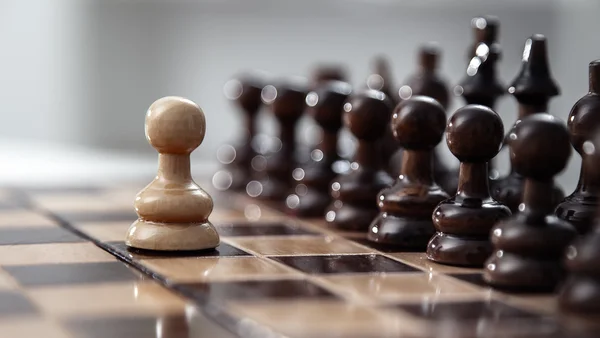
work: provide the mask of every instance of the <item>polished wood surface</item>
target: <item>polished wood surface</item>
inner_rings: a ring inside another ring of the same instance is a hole
[[[213,208],[213,200],[205,191],[194,182],[191,175],[190,153],[201,144],[205,135],[206,125],[204,113],[194,102],[180,97],[165,97],[153,102],[146,115],[145,128],[147,141],[160,153],[157,177],[135,197],[135,210],[139,217],[131,226],[126,235],[126,246],[140,249],[166,251],[185,251],[215,248],[219,244],[220,240],[215,228],[208,220]]]
[[[571,149],[568,132],[565,123],[548,114],[535,114],[523,119],[513,130],[509,138],[510,155],[513,169],[525,179],[522,202],[518,212],[511,217],[498,223],[491,231],[494,253],[485,264],[484,277],[486,282],[496,287],[522,290],[545,291],[549,292],[554,290],[564,277],[563,256],[568,244],[576,237],[576,232],[572,225],[554,216],[553,180],[556,175],[564,170],[570,157]]]
[[[592,180],[591,176],[596,174],[599,168],[587,164],[589,161],[588,157],[583,148],[585,142],[593,139],[595,134],[600,130],[600,61],[596,60],[589,64],[589,93],[577,101],[570,112],[568,119],[568,126],[571,137],[571,142],[575,150],[581,155],[582,161],[581,169],[579,179],[576,187],[573,193],[564,199],[558,206],[556,210],[556,215],[574,225],[581,234],[586,233],[591,229],[598,204],[598,195],[600,191],[596,181]]]
[[[401,248],[424,250],[434,231],[431,214],[436,205],[449,197],[434,181],[432,151],[441,141],[445,128],[446,121],[444,108],[434,99],[424,96],[415,96],[398,104],[393,113],[392,128],[394,135],[404,150],[403,161],[399,175],[394,185],[381,191],[377,199],[380,212],[370,225],[368,235],[368,239],[372,241]]]
[[[374,90],[367,90],[355,94],[344,106],[343,122],[345,126],[354,135],[358,142],[356,151],[350,166],[350,171],[335,178],[331,185],[330,193],[333,199],[325,214],[325,219],[330,226],[348,230],[366,230],[370,222],[378,214],[376,199],[378,193],[394,181],[383,169],[380,144],[385,129],[389,126],[389,118],[392,107],[386,95],[382,92]]]
[[[437,232],[430,241],[427,247],[427,259],[440,263],[463,266],[482,267],[492,252],[492,246],[489,238],[490,230],[498,221],[511,215],[510,208],[492,199],[489,192],[487,164],[498,152],[502,143],[504,132],[502,121],[496,112],[487,107],[479,105],[468,105],[456,111],[448,121],[446,132],[448,146],[453,155],[461,162],[457,194],[451,198],[440,203],[433,212],[433,220]]]

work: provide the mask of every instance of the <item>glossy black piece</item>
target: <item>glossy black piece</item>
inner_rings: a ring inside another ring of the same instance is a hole
[[[440,49],[434,44],[426,44],[421,47],[418,52],[418,70],[406,80],[404,85],[399,89],[400,99],[405,100],[417,95],[428,96],[436,99],[447,111],[450,100],[449,90],[446,81],[440,77],[437,70],[441,53]],[[449,168],[443,161],[440,153],[441,147],[437,146],[433,154],[434,179],[447,193],[452,195],[456,192],[458,181],[458,170]],[[401,169],[403,149],[398,149],[392,156],[389,161],[389,167],[388,171],[391,175],[395,176]]]
[[[565,310],[571,312],[589,314],[600,314],[600,266],[597,262],[600,262],[600,207],[597,206],[592,228],[569,247],[566,253],[565,263],[568,273],[568,278],[560,291],[559,300],[560,307]],[[589,173],[586,177],[594,193],[599,193],[600,177],[600,137],[596,132],[593,139],[583,148],[587,158],[584,164],[584,170]],[[599,90],[600,83],[594,82],[595,91]]]
[[[271,110],[279,124],[279,138],[281,142],[281,148],[265,157],[266,164],[262,167],[253,166],[253,176],[261,187],[256,191],[248,191],[250,183],[247,187],[247,191],[252,197],[272,201],[283,201],[293,187],[292,172],[297,166],[296,149],[296,126],[305,109],[305,99],[308,92],[308,85],[301,81],[283,80],[272,87],[268,86],[263,89],[263,99],[269,103]]]
[[[524,118],[533,114],[547,113],[549,99],[561,93],[551,74],[548,59],[546,38],[542,35],[537,34],[530,37],[525,44],[521,69],[519,73],[507,91],[518,100],[518,116],[515,126]],[[517,212],[522,197],[524,186],[524,178],[512,168],[508,176],[492,182],[492,196],[508,206],[513,213]],[[555,206],[564,198],[564,194],[559,187],[555,186],[552,191]],[[509,132],[504,141],[508,142]]]
[[[325,216],[327,223],[333,227],[348,230],[366,230],[370,222],[377,214],[376,196],[382,189],[391,185],[392,179],[383,169],[380,153],[380,141],[389,122],[391,106],[385,94],[375,90],[366,90],[353,95],[344,107],[345,112],[343,118],[345,125],[357,139],[358,145],[349,171],[336,177],[330,186],[330,193],[333,200],[326,210]]]
[[[55,286],[83,284],[92,284],[112,282],[119,282],[134,281],[139,279],[132,269],[120,262],[116,261],[113,262],[73,263],[47,264],[15,266],[3,266],[3,270],[6,271],[18,281],[20,285],[27,287]]]
[[[379,255],[328,255],[324,256],[293,256],[271,257],[269,258],[306,273],[313,274],[333,274],[356,273],[390,273],[419,272],[420,270],[395,260]]]
[[[445,128],[445,112],[442,106],[432,98],[423,96],[414,96],[398,105],[393,113],[392,128],[395,136],[404,150],[402,166],[398,177],[394,185],[381,191],[378,196],[377,200],[380,212],[370,225],[367,238],[372,241],[396,246],[400,248],[425,250],[428,241],[435,232],[431,218],[431,213],[438,203],[450,197],[434,182],[432,163],[432,151],[441,141]]]
[[[502,120],[492,109],[481,105],[468,105],[457,110],[448,121],[446,130],[447,144],[450,150],[460,161],[460,173],[457,193],[451,198],[440,203],[433,212],[433,221],[437,232],[431,239],[427,247],[427,258],[436,262],[453,265],[481,267],[493,251],[489,238],[490,229],[500,220],[510,216],[510,209],[490,197],[488,182],[488,163],[499,151],[504,135]]]
[[[498,98],[503,95],[505,91],[504,87],[500,82],[497,77],[496,67],[502,55],[501,48],[497,41],[500,25],[497,17],[490,16],[472,18],[471,24],[474,34],[474,42],[470,47],[468,53],[468,64],[466,72],[466,76],[454,89],[455,94],[462,95],[467,104],[478,104],[493,108]]]
[[[568,131],[564,123],[548,114],[534,114],[523,119],[513,130],[509,138],[511,162],[514,170],[525,178],[525,184],[521,206],[518,213],[509,218],[498,223],[492,230],[492,241],[495,251],[485,265],[484,276],[485,281],[495,287],[519,290],[546,291],[553,291],[564,276],[562,256],[567,246],[576,236],[576,231],[568,222],[558,219],[553,213],[553,178],[565,168],[571,153]]]
[[[67,243],[84,242],[84,239],[64,229],[57,226],[55,227],[46,227],[9,228],[0,229],[0,245],[20,245],[33,244],[56,243]]]
[[[571,137],[571,142],[574,148],[582,156],[582,164],[578,183],[573,193],[564,199],[558,206],[556,210],[556,215],[560,218],[569,222],[574,225],[580,234],[586,234],[592,227],[595,214],[599,204],[598,199],[600,192],[600,186],[593,184],[594,180],[589,178],[598,171],[598,167],[587,165],[588,157],[583,148],[586,141],[593,139],[594,135],[600,128],[600,59],[589,63],[589,93],[577,101],[570,112],[568,119],[568,126]]]
[[[323,132],[323,139],[311,153],[310,160],[293,171],[292,175],[296,183],[293,194],[289,195],[286,200],[286,213],[300,217],[321,217],[332,200],[329,191],[330,184],[339,173],[335,171],[334,165],[342,160],[337,151],[338,133],[342,126],[342,120],[343,106],[351,92],[351,87],[348,83],[339,81],[328,81],[321,83],[316,90],[308,94],[306,100],[309,107],[308,113],[312,116]]]
[[[236,87],[231,90],[234,92],[227,95],[237,104],[243,114],[244,124],[244,131],[238,145],[234,147],[235,151],[232,161],[224,166],[231,173],[231,183],[230,188],[234,190],[245,190],[246,184],[252,179],[251,161],[258,154],[253,147],[252,142],[257,133],[257,116],[263,104],[261,97],[261,92],[267,83],[265,78],[257,73],[246,73],[229,82]]]

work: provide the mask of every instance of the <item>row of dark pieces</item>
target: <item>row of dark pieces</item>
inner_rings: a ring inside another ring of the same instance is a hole
[[[329,206],[325,208],[326,219],[334,226],[349,230],[359,230],[369,224],[369,238],[374,241],[413,249],[425,245],[430,259],[446,264],[477,265],[486,260],[489,252],[494,252],[485,265],[487,282],[498,287],[551,291],[563,280],[563,253],[576,234],[570,225],[550,216],[555,205],[553,177],[565,168],[570,152],[569,137],[577,150],[587,159],[583,148],[595,149],[590,141],[595,126],[599,126],[598,92],[600,62],[591,62],[590,67],[590,92],[576,104],[569,118],[570,136],[562,122],[538,110],[521,119],[508,138],[513,168],[510,179],[518,182],[522,189],[519,212],[507,221],[497,222],[511,214],[508,208],[489,198],[488,187],[487,163],[499,150],[504,135],[500,118],[490,109],[483,106],[466,106],[453,115],[445,129],[445,109],[432,98],[417,96],[401,102],[392,115],[392,131],[402,149],[401,175],[392,188],[386,188],[390,183],[378,166],[377,155],[389,118],[385,93],[371,90],[353,95],[349,101],[340,97],[350,94],[330,82],[322,87],[314,108],[314,117],[333,113],[334,101],[344,103],[344,123],[358,139],[358,148],[350,172],[333,179],[331,186],[323,173],[336,157],[327,151],[310,165],[302,169],[304,175],[296,175],[296,201],[288,196],[287,206],[293,214],[303,210],[303,205],[326,201]],[[569,248],[568,267],[584,277],[567,284],[567,298],[571,308],[589,308],[600,291],[597,280],[590,284],[590,275],[598,277],[598,269],[578,253],[586,251],[573,246]],[[457,195],[451,199],[433,182],[430,151],[440,142],[446,128],[450,150],[462,161]],[[593,170],[582,170],[582,178],[577,190],[565,200],[557,210],[558,215],[587,223],[587,228],[578,227],[582,234],[589,230],[596,205]],[[250,195],[272,199],[272,194],[261,194],[272,190],[278,178],[272,170],[264,170],[262,175],[257,175],[247,186],[254,184],[256,192]],[[380,213],[373,218],[373,199],[376,195]],[[522,110],[533,107],[517,97]],[[431,223],[431,214],[438,232],[429,240],[434,227]],[[585,286],[588,296],[581,300],[580,293]],[[329,189],[327,198],[321,193]]]

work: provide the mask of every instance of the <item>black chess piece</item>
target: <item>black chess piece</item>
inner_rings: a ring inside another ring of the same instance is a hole
[[[565,168],[571,153],[568,131],[563,122],[548,114],[534,114],[525,118],[515,126],[509,138],[510,155],[513,169],[523,177],[525,181],[522,202],[518,212],[511,217],[498,223],[491,231],[491,240],[495,251],[485,264],[484,279],[490,285],[501,288],[535,291],[553,291],[564,275],[562,256],[569,243],[575,238],[576,232],[572,225],[554,216],[553,193],[553,178]]]
[[[305,109],[305,100],[308,90],[306,84],[302,81],[282,80],[276,85],[269,85],[264,88],[261,95],[264,101],[268,103],[279,125],[279,138],[281,142],[281,148],[266,156],[259,155],[252,160],[255,180],[248,183],[246,189],[249,196],[272,201],[283,201],[293,186],[292,171],[297,167],[296,154],[296,126]]]
[[[265,81],[264,77],[257,73],[245,73],[232,80],[228,81],[225,87],[225,93],[227,98],[234,101],[244,114],[245,121],[245,126],[240,144],[234,147],[230,145],[226,145],[219,148],[218,155],[219,161],[224,162],[224,170],[218,172],[213,179],[214,184],[218,189],[225,190],[229,189],[236,190],[243,190],[251,179],[252,175],[251,166],[251,161],[257,154],[253,146],[253,140],[257,133],[256,122],[256,118],[262,106],[261,91],[265,85]]]
[[[347,74],[345,69],[343,66],[335,64],[319,64],[312,70],[311,81],[311,90],[317,90],[321,85],[330,81],[338,81],[347,82]]]
[[[332,183],[330,192],[333,200],[325,214],[326,221],[333,227],[348,230],[366,230],[370,222],[378,214],[376,196],[382,189],[392,184],[393,180],[383,169],[380,153],[380,141],[385,130],[389,125],[389,118],[392,107],[385,94],[375,90],[366,90],[352,96],[349,102],[344,105],[343,123],[357,139],[358,145],[349,171],[336,177]]]
[[[468,56],[469,61],[466,72],[466,77],[454,89],[455,95],[462,95],[467,104],[480,104],[494,109],[494,105],[498,98],[504,94],[504,88],[497,77],[496,71],[496,67],[502,56],[501,48],[497,41],[499,30],[499,19],[493,16],[475,17],[471,20],[474,36],[474,43],[469,47]]]
[[[589,232],[583,235],[578,239],[567,249],[565,263],[568,276],[559,293],[558,301],[561,309],[570,312],[585,314],[600,314],[600,267],[598,263],[600,259],[600,208],[596,204],[596,212],[592,227]],[[584,171],[588,173],[586,179],[595,192],[599,194],[600,180],[600,138],[597,130],[592,141],[588,141],[583,148],[587,158],[583,165],[586,167]],[[600,83],[596,82],[594,90],[598,90]]]
[[[499,151],[504,135],[503,123],[499,115],[489,108],[481,105],[467,105],[454,113],[448,122],[446,132],[448,146],[453,155],[460,159],[459,183],[456,195],[440,203],[433,212],[433,221],[437,232],[430,241],[427,248],[427,258],[440,263],[453,265],[481,267],[492,252],[492,246],[489,238],[490,230],[498,221],[511,215],[510,209],[490,197],[487,164]]]
[[[600,187],[594,186],[589,177],[594,174],[599,169],[585,165],[589,158],[583,150],[584,143],[593,138],[593,134],[600,129],[600,59],[589,63],[589,93],[576,102],[569,115],[568,121],[568,125],[571,136],[571,141],[574,148],[582,157],[582,161],[581,170],[578,183],[573,193],[564,199],[558,206],[556,210],[556,215],[560,218],[570,222],[578,231],[581,234],[587,233],[592,226],[595,213],[598,206],[598,195],[600,192]]]
[[[421,47],[418,52],[418,71],[406,80],[406,84],[400,87],[399,94],[401,99],[405,100],[415,95],[429,96],[435,99],[447,110],[450,100],[449,90],[446,81],[439,76],[437,70],[441,52],[436,44],[430,43]],[[439,145],[434,151],[433,159],[434,177],[435,181],[449,194],[455,194],[458,183],[458,170],[449,168],[443,161]],[[396,175],[399,171],[402,163],[402,149],[398,149],[392,156],[389,162],[389,168],[388,172],[392,175]]]
[[[372,62],[372,73],[367,77],[366,85],[368,89],[377,90],[383,92],[394,107],[398,102],[398,92],[394,84],[390,63],[386,57],[382,55],[377,55]]]
[[[403,161],[398,178],[392,187],[382,190],[377,197],[380,212],[371,224],[368,233],[368,240],[405,249],[425,250],[428,241],[435,232],[431,215],[437,204],[450,197],[434,182],[433,173],[433,150],[441,141],[444,133],[446,121],[444,108],[432,98],[424,96],[414,96],[402,102],[395,108],[392,120],[392,130],[399,143],[404,150]]]
[[[543,35],[535,34],[526,41],[523,56],[521,70],[507,91],[518,100],[518,118],[515,126],[524,118],[533,114],[547,114],[548,103],[551,98],[559,94],[559,89],[552,77],[548,61],[546,39]],[[513,213],[517,212],[524,189],[524,179],[512,168],[507,176],[492,182],[492,196],[509,207]],[[555,185],[552,191],[555,206],[564,198],[564,194],[560,188]],[[509,142],[506,136],[505,143]]]
[[[298,217],[317,217],[323,215],[331,200],[329,192],[330,183],[340,173],[335,170],[334,165],[341,159],[337,151],[338,132],[342,126],[342,117],[343,107],[351,91],[351,85],[341,81],[327,81],[321,83],[317,89],[307,95],[306,101],[309,106],[308,112],[322,129],[323,139],[312,152],[308,163],[298,168],[294,169],[293,176],[297,182],[294,193],[288,196],[286,200],[287,212]]]

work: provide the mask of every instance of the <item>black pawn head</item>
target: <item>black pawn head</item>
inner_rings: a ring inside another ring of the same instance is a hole
[[[540,181],[549,181],[565,168],[571,153],[571,146],[567,129],[563,122],[556,118],[548,114],[535,114],[522,119],[513,129],[509,136],[510,156],[513,169],[519,174],[525,177]]]
[[[480,17],[476,17],[471,20],[471,24],[474,34],[475,45],[481,43],[491,44],[496,42],[498,38],[499,28],[500,24],[498,18],[494,16],[482,16]]]
[[[351,85],[345,82],[339,81],[328,81],[323,83],[315,90],[309,93],[306,97],[306,102],[309,107],[309,113],[314,119],[324,130],[334,132],[340,129],[342,125],[342,118],[343,106],[352,90]]]
[[[331,64],[321,64],[313,69],[311,79],[311,87],[316,89],[322,84],[326,82],[334,80],[339,81],[346,81],[347,78],[346,71],[342,66]]]
[[[441,53],[439,48],[436,43],[429,43],[422,46],[419,50],[418,55],[419,65],[424,71],[429,72],[433,72],[437,68],[439,57]]]
[[[589,93],[578,100],[572,108],[568,118],[568,126],[573,146],[577,152],[583,155],[583,144],[587,141],[591,140],[600,127],[600,59],[589,63],[589,85],[590,89]]]
[[[382,137],[389,123],[389,118],[392,108],[388,98],[383,92],[372,90],[366,90],[352,96],[350,100],[343,107],[344,111],[343,120],[345,125],[357,139],[366,141],[373,142]]]
[[[257,113],[262,104],[261,95],[262,90],[266,84],[266,74],[258,72],[249,72],[237,75],[234,79],[227,81],[224,87],[224,93],[227,98],[234,101],[247,113],[252,115]]]
[[[447,140],[447,144],[452,154],[462,162],[469,162],[476,163],[487,162],[497,155],[500,149],[504,135],[504,130],[502,121],[498,114],[488,107],[480,105],[467,105],[457,110],[448,121],[446,132]]]
[[[299,118],[302,114],[305,108],[305,101],[308,90],[308,84],[305,78],[291,78],[279,81],[276,85],[268,85],[263,88],[261,95],[263,102],[270,105],[273,112],[276,117],[281,120],[294,120]]]
[[[519,102],[526,104],[542,104],[548,101],[552,97],[559,95],[560,89],[552,77],[549,66],[547,50],[547,41],[544,35],[536,34],[527,39],[524,49],[521,69],[519,73],[508,89],[508,92],[514,95]]]
[[[445,129],[446,119],[445,111],[441,104],[431,97],[423,96],[414,96],[402,102],[395,108],[392,118],[392,128],[393,134],[403,148],[410,150],[431,150],[441,141]]]

